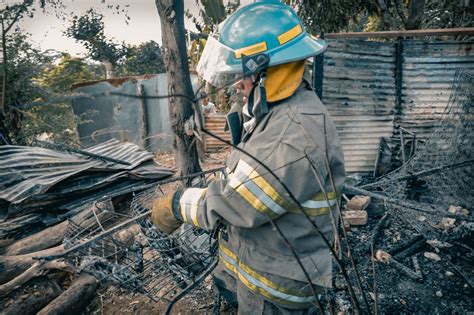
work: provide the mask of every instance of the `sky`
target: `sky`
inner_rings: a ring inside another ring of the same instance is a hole
[[[76,15],[81,15],[87,11],[91,7],[104,14],[105,33],[109,38],[113,38],[119,42],[123,41],[127,44],[136,45],[146,41],[153,40],[161,44],[161,33],[158,13],[153,0],[131,0],[127,1],[113,0],[62,0],[65,8],[60,10],[62,13],[60,17],[56,16],[53,8],[47,6],[44,13],[38,6],[33,18],[25,18],[18,24],[22,29],[31,34],[30,39],[42,50],[52,49],[80,56],[84,56],[86,51],[82,45],[74,40],[63,35],[63,31],[69,26],[70,12]],[[196,0],[184,0],[185,6],[185,10],[189,9],[192,14],[197,15],[198,11],[196,4]],[[127,26],[125,14],[117,14],[116,10],[106,8],[111,5],[115,7],[118,4],[127,10],[127,15],[131,17]],[[18,3],[18,0],[0,0],[0,8],[13,3]],[[195,30],[194,26],[187,18],[185,21],[185,27],[191,30]],[[129,8],[125,8],[124,4],[129,4]]]

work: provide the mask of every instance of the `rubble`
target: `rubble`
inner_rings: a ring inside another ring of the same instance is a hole
[[[26,290],[29,282],[39,280],[43,274],[51,274],[49,282],[44,284],[38,283],[39,287],[46,285],[43,294],[38,290],[22,294],[24,305],[28,305],[37,312],[48,314],[63,313],[66,309],[80,312],[87,307],[98,286],[97,280],[91,276],[81,276],[70,286],[61,284],[65,275],[70,275],[74,280],[77,270],[67,259],[38,259],[38,257],[52,257],[64,253],[72,232],[76,230],[89,231],[97,228],[102,231],[121,218],[130,217],[124,211],[128,206],[123,207],[122,203],[131,198],[131,193],[151,187],[156,182],[172,175],[174,171],[155,162],[152,154],[131,143],[122,143],[113,139],[106,142],[84,150],[71,149],[63,146],[48,148],[12,146],[0,146],[0,179],[0,238],[2,242],[0,249],[0,308],[8,307],[14,313],[25,313],[17,302],[11,303],[10,299],[17,291]],[[115,247],[121,244],[133,244],[136,231],[121,230],[117,233]],[[113,253],[114,247],[100,248],[104,254]]]
[[[469,211],[467,209],[460,207],[462,206],[457,206],[451,205],[448,210],[448,212],[455,214],[459,214],[458,215],[467,217],[469,215]]]
[[[346,209],[347,210],[365,210],[370,203],[371,201],[371,197],[362,195],[357,195],[353,197],[347,202]]]
[[[356,226],[361,225],[365,225],[367,222],[368,217],[367,212],[363,210],[359,211],[346,210],[342,212],[343,218],[343,220],[348,223],[347,224]]]
[[[432,252],[424,252],[424,257],[425,257],[432,260],[437,261],[441,261],[441,257],[437,254]]]

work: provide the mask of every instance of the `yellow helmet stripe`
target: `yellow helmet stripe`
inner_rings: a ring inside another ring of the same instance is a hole
[[[250,56],[267,50],[267,45],[265,41],[259,43],[245,47],[235,50],[234,54],[237,59],[240,59],[242,55]]]
[[[297,24],[297,25],[288,31],[278,36],[278,40],[281,46],[282,45],[286,43],[294,38],[303,32],[303,30],[300,24]]]

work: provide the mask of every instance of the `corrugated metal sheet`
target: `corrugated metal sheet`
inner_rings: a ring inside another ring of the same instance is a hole
[[[106,142],[90,148],[85,151],[129,163],[130,165],[119,164],[91,158],[77,153],[62,152],[38,147],[10,146],[0,146],[0,200],[18,204],[31,197],[51,192],[50,196],[41,199],[53,199],[57,196],[65,195],[72,192],[84,192],[114,181],[125,176],[139,178],[160,178],[171,175],[173,172],[167,168],[154,164],[154,168],[150,164],[153,160],[152,154],[131,143],[122,143],[115,139]],[[146,168],[147,175],[143,176],[142,166]],[[61,181],[61,187],[53,187]]]
[[[168,102],[166,98],[157,98],[153,96],[168,95],[167,74],[159,74],[136,77],[122,78],[83,83],[73,86],[73,90],[78,94],[72,101],[74,113],[87,119],[89,123],[79,125],[78,130],[83,146],[89,146],[115,138],[125,142],[132,142],[151,151],[172,149],[173,140],[169,116]]]
[[[206,129],[230,142],[230,133],[224,130],[226,123],[226,115],[222,114],[205,114],[205,125]],[[207,135],[205,135],[205,147],[206,151],[215,151],[227,147],[226,144],[218,140]]]
[[[452,85],[456,70],[463,69],[474,70],[474,55],[472,43],[444,42],[437,42],[433,43],[405,40],[403,44],[402,109],[398,118],[400,125],[410,131],[415,133],[418,139],[426,139],[435,124],[440,118],[445,109],[449,99]]]
[[[82,145],[89,146],[114,138],[124,141],[132,142],[152,152],[161,151],[170,151],[173,147],[173,140],[168,101],[168,82],[166,73],[133,77],[128,77],[81,83],[73,86],[73,90],[77,93],[73,100],[73,110],[76,115],[81,115],[90,122],[77,126]],[[191,73],[191,81],[194,89],[197,90],[199,83],[196,75]]]
[[[381,137],[390,137],[393,132],[395,97],[395,48],[393,44],[389,43],[348,40],[328,40],[329,45],[324,57],[323,92],[323,101],[335,123],[340,136],[344,152],[347,172],[371,172],[373,169]]]

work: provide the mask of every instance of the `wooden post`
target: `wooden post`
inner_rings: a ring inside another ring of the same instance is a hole
[[[184,21],[184,5],[183,0],[154,0],[160,17],[164,59],[167,71],[168,81],[168,88],[171,125],[174,133],[175,143],[175,157],[176,165],[179,171],[179,175],[187,175],[201,171],[196,146],[196,140],[193,134],[192,125],[194,124],[193,115],[193,109],[194,95],[190,78],[189,68],[186,47]]]

